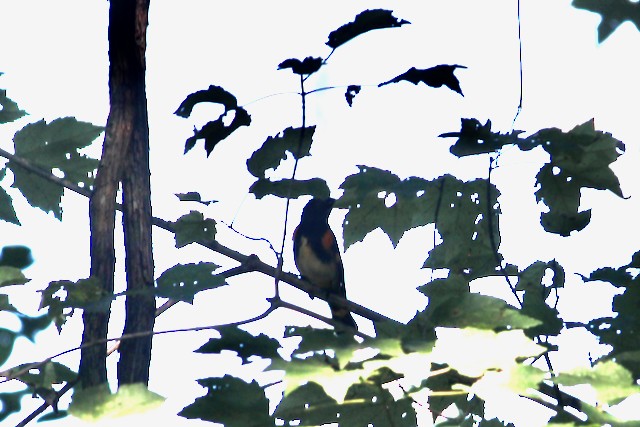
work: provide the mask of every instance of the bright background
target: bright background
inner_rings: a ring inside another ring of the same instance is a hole
[[[249,236],[268,238],[278,249],[283,236],[284,202],[270,197],[257,201],[247,191],[253,179],[246,170],[245,161],[264,140],[301,121],[298,78],[276,68],[287,57],[328,56],[327,35],[365,9],[387,8],[413,24],[399,28],[370,32],[339,48],[322,71],[307,81],[307,90],[324,86],[341,86],[309,96],[307,123],[317,125],[311,157],[300,162],[298,178],[319,176],[327,180],[334,197],[340,195],[339,184],[361,164],[387,169],[403,177],[415,175],[432,178],[448,172],[464,179],[487,176],[487,157],[456,159],[447,151],[454,140],[436,138],[441,133],[459,130],[461,117],[492,121],[494,130],[511,131],[519,96],[516,2],[458,0],[418,2],[358,1],[348,2],[252,1],[214,2],[192,0],[179,2],[155,1],[151,4],[147,54],[153,205],[154,215],[171,221],[195,208]],[[544,233],[538,222],[543,206],[534,203],[535,174],[547,157],[541,150],[526,153],[506,148],[492,177],[502,193],[502,251],[507,261],[524,268],[535,260],[556,260],[569,272],[587,274],[599,267],[625,265],[638,247],[640,209],[636,167],[640,160],[637,128],[640,64],[636,54],[640,36],[630,23],[623,24],[602,46],[596,42],[598,15],[571,8],[569,0],[522,0],[522,28],[524,105],[514,127],[532,133],[545,127],[558,127],[566,131],[594,117],[596,127],[627,143],[627,152],[613,166],[628,200],[593,190],[584,191],[581,209],[594,208],[591,225],[568,239]],[[69,116],[104,126],[108,112],[107,1],[25,0],[2,6],[0,85],[30,116],[0,129],[0,147],[12,151],[12,133],[27,122]],[[51,280],[75,280],[89,276],[88,200],[68,192],[63,199],[63,222],[29,206],[15,191],[9,190],[23,227],[0,223],[0,245],[25,244],[33,250],[36,263],[27,270],[30,291],[11,290],[14,304],[26,313],[36,313],[40,290]],[[414,289],[436,276],[420,268],[433,244],[433,227],[409,231],[395,250],[379,230],[344,254],[348,294],[352,300],[395,319],[407,322],[428,300]],[[216,333],[206,332],[161,335],[155,339],[150,389],[168,398],[161,421],[173,425],[211,425],[174,416],[204,390],[193,379],[230,372],[250,380],[264,363],[243,367],[230,355],[224,363],[192,352]],[[265,299],[273,295],[273,280],[256,274],[231,280],[231,286],[198,296],[194,305],[179,304],[158,319],[157,330],[223,323],[252,317],[269,307]],[[187,94],[216,83],[234,94],[252,115],[252,124],[219,145],[207,159],[200,144],[184,157],[184,140],[198,127],[217,116],[220,110],[199,105],[189,120],[172,115]],[[583,284],[577,275],[567,273],[567,284],[558,306],[566,321],[583,321],[610,314],[614,289],[604,284]],[[81,320],[78,312],[59,336],[54,328],[39,335],[38,346],[21,340],[5,367],[44,358],[79,344]],[[404,83],[374,87],[412,67],[426,68],[440,64],[460,64],[469,68],[456,71],[465,97],[448,90]],[[195,245],[176,250],[170,233],[154,231],[156,276],[178,262],[214,261],[224,266],[234,266],[227,259]],[[560,343],[571,342],[571,353],[552,356],[555,369],[588,365],[589,359],[605,352],[585,331],[573,330],[561,334]],[[275,265],[275,258],[264,243],[247,240],[218,223],[218,238],[226,245]],[[281,309],[248,330],[280,336],[283,324],[323,324]],[[284,285],[282,298],[326,314],[326,304]],[[528,407],[513,409],[518,426],[545,425],[549,412],[531,413]],[[474,282],[475,290],[511,299],[505,281],[498,278]],[[197,190],[204,198],[221,201],[208,207],[178,201],[174,194]],[[350,109],[343,98],[348,84],[367,84]],[[115,302],[111,337],[122,331],[122,301]],[[296,224],[306,199],[293,201],[288,234]],[[23,415],[6,421],[16,423],[41,401],[25,399]],[[58,360],[76,368],[80,356],[77,352]],[[287,236],[285,270],[295,272]],[[330,221],[338,231],[345,211],[335,211]],[[117,287],[124,288],[123,261],[120,257]],[[371,332],[370,322],[357,318],[362,331]],[[277,173],[290,176],[291,162]],[[97,157],[101,151],[97,142],[91,152]],[[71,425],[69,418],[56,424]]]

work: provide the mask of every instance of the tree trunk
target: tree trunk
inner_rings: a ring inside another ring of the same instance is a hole
[[[91,275],[99,280],[105,293],[113,293],[115,261],[114,244],[113,240],[115,221],[116,193],[126,167],[134,169],[139,166],[133,161],[129,161],[133,151],[138,153],[148,147],[148,127],[146,111],[145,78],[145,55],[148,0],[110,0],[108,37],[109,41],[109,77],[110,111],[107,123],[102,155],[90,201],[90,232]],[[106,361],[106,343],[85,347],[82,351],[79,371],[82,388],[99,385],[107,382]],[[83,316],[84,326],[82,341],[84,345],[106,338],[110,312],[85,312]],[[134,206],[127,215],[136,215],[138,202],[128,196],[126,201]],[[141,166],[148,173],[148,152]],[[129,234],[130,245],[140,241],[140,237],[134,238]],[[150,214],[150,207],[143,197],[141,204],[147,207],[146,214]],[[134,179],[128,176],[127,181],[133,184],[140,182],[139,178]],[[142,268],[146,271],[149,267],[148,261]],[[142,252],[149,252],[150,248],[145,247]],[[153,271],[152,260],[149,268]],[[126,262],[128,267],[133,262]],[[134,275],[131,280],[140,276]]]

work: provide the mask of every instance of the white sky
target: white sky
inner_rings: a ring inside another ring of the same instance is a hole
[[[452,141],[436,138],[439,133],[459,130],[461,117],[491,119],[495,130],[510,131],[518,100],[518,62],[515,2],[490,1],[377,2],[212,2],[191,0],[179,2],[155,1],[151,5],[148,45],[148,89],[151,135],[153,209],[155,215],[172,221],[197,206],[178,202],[173,194],[198,190],[204,198],[222,200],[205,210],[205,215],[231,223],[247,235],[267,238],[280,246],[284,203],[269,198],[257,201],[246,192],[252,180],[245,167],[246,158],[269,136],[300,123],[298,79],[288,71],[277,71],[277,64],[288,57],[327,56],[327,35],[366,8],[386,7],[413,25],[368,33],[339,48],[321,73],[308,80],[307,89],[329,85],[376,84],[406,71],[409,67],[426,68],[439,64],[462,64],[469,68],[456,71],[465,97],[448,90],[404,83],[363,89],[350,110],[344,101],[344,88],[309,96],[307,124],[318,124],[311,158],[300,163],[299,177],[323,176],[337,197],[339,184],[361,164],[387,169],[403,177],[414,175],[432,178],[448,172],[464,179],[486,176],[487,158],[456,159],[447,152]],[[601,46],[596,45],[597,15],[571,8],[569,0],[522,0],[524,105],[515,127],[530,133],[546,127],[572,128],[594,117],[597,129],[607,131],[627,144],[627,152],[613,167],[629,200],[622,200],[608,192],[584,191],[582,208],[593,208],[592,224],[569,240],[545,233],[539,225],[540,210],[533,197],[535,174],[546,158],[542,153],[506,149],[494,176],[502,194],[502,251],[507,261],[523,268],[536,260],[557,259],[567,270],[567,289],[558,306],[568,321],[582,321],[610,313],[611,289],[604,285],[583,285],[574,272],[587,274],[599,266],[626,264],[637,247],[639,200],[636,166],[639,160],[637,127],[640,61],[628,53],[638,46],[640,36],[630,23],[624,24]],[[0,86],[31,115],[18,124],[70,115],[104,125],[108,111],[106,29],[109,2],[78,0],[39,1],[23,0],[3,8],[0,53]],[[404,322],[427,302],[414,288],[430,280],[431,272],[419,270],[433,241],[431,228],[408,232],[395,251],[379,231],[349,249],[344,256],[349,299]],[[33,249],[36,262],[27,272],[33,290],[45,287],[49,280],[84,278],[89,272],[87,202],[80,196],[65,196],[62,222],[31,208],[17,196],[14,202],[24,227],[0,224],[1,245],[26,244]],[[192,380],[216,374],[210,358],[190,353],[214,333],[201,333],[162,336],[155,340],[151,389],[170,398],[163,420],[174,425],[198,425],[194,422],[171,416],[203,391]],[[157,330],[162,330],[239,320],[263,311],[272,292],[271,279],[256,275],[232,281],[233,286],[198,297],[193,307],[182,303],[157,320]],[[218,115],[200,106],[189,120],[172,114],[188,93],[218,84],[236,95],[252,116],[252,125],[219,145],[207,160],[201,144],[183,157],[184,142],[193,129]],[[20,341],[16,355],[6,366],[47,357],[79,343],[80,316],[75,316],[60,337],[53,331],[41,334],[38,347]],[[160,230],[154,235],[157,275],[177,262],[211,261],[231,266],[225,259],[202,248],[174,249],[172,236]],[[572,355],[554,359],[555,368],[586,364],[593,341],[572,330]],[[258,253],[266,262],[275,263],[264,244],[246,241],[218,225],[220,241],[247,254]],[[281,310],[250,331],[268,330],[277,335],[282,325],[291,323],[291,313]],[[326,314],[326,304],[286,287],[282,296]],[[39,295],[14,292],[14,303],[28,313],[37,309]],[[501,280],[488,280],[477,286],[485,293],[505,296],[506,286]],[[518,426],[544,425],[544,414],[519,421]],[[12,150],[11,132],[0,130],[0,147]],[[293,225],[306,199],[293,202]],[[333,228],[338,230],[344,211],[332,214]],[[25,398],[23,415],[40,403]],[[115,316],[111,335],[118,336],[122,321]],[[60,361],[76,366],[78,353]],[[288,256],[284,269],[294,271],[292,256]],[[366,321],[358,320],[364,332],[371,330]],[[224,371],[237,363],[217,366]]]

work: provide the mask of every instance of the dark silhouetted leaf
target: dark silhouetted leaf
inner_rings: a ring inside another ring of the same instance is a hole
[[[345,43],[362,34],[372,30],[399,27],[405,24],[410,24],[410,22],[402,19],[394,18],[393,11],[381,9],[375,9],[373,10],[366,10],[357,15],[353,21],[344,25],[333,31],[329,35],[327,45],[333,49],[335,49]]]
[[[202,200],[201,195],[197,192],[189,192],[187,193],[180,193],[176,194],[180,201],[188,201],[197,202],[203,204],[207,206],[211,204],[219,202],[216,200],[212,200],[206,201]]]
[[[227,111],[236,109],[238,106],[236,97],[221,87],[212,85],[206,90],[198,91],[188,95],[175,112],[174,114],[187,119],[191,114],[193,109],[196,104],[206,102],[214,103],[223,105]]]
[[[197,382],[207,389],[207,395],[197,398],[194,402],[183,409],[178,415],[190,419],[198,419],[223,424],[227,427],[260,427],[275,426],[275,420],[269,414],[269,403],[262,388],[256,381],[249,383],[235,377],[226,375],[221,378],[211,378],[201,379]]]
[[[358,93],[359,93],[361,89],[361,85],[349,85],[345,93],[345,98],[350,108],[353,104],[353,100]]]
[[[52,322],[52,320],[47,314],[36,317],[32,317],[24,315],[19,316],[18,319],[20,320],[21,324],[20,334],[28,339],[33,342],[34,342],[36,334],[40,332],[49,327]]]
[[[14,246],[7,246],[3,247],[0,256],[0,266],[8,266],[20,269],[24,269],[28,267],[33,263],[33,259],[31,254],[31,250],[25,246],[18,245]]]
[[[323,59],[318,57],[307,57],[301,61],[298,59],[293,58],[287,59],[280,63],[278,67],[281,70],[290,68],[293,73],[300,75],[306,75],[311,74],[319,70],[323,63]]]
[[[226,138],[242,126],[249,126],[251,122],[250,116],[244,108],[239,107],[235,109],[227,111],[216,120],[208,122],[200,129],[194,129],[194,135],[186,140],[184,153],[186,153],[194,147],[198,139],[205,139],[205,150],[208,157],[217,144]],[[224,118],[230,111],[234,111],[234,116],[231,122],[227,127],[224,122]]]
[[[0,186],[0,220],[6,221],[17,225],[21,225],[19,220],[14,209],[11,196]],[[0,180],[2,180],[6,172],[6,168],[2,168],[0,171]]]
[[[8,359],[11,354],[16,337],[17,339],[17,334],[10,330],[4,328],[0,328],[0,365],[4,364]]]
[[[566,132],[556,128],[543,129],[526,139],[533,145],[539,145],[550,154],[550,161],[542,167],[536,177],[539,188],[535,194],[537,201],[542,201],[550,210],[541,215],[541,223],[546,231],[567,236],[573,231],[581,231],[590,222],[591,210],[579,211],[582,188],[592,188],[602,190],[609,190],[620,197],[623,197],[618,178],[610,168],[610,164],[616,160],[625,149],[624,145],[609,134],[595,130],[593,119]]]
[[[20,411],[22,398],[27,395],[32,394],[32,391],[28,389],[18,391],[14,392],[6,392],[0,393],[0,422],[2,421],[12,414]]]
[[[27,114],[25,111],[19,109],[17,104],[6,96],[6,90],[0,88],[0,105],[3,109],[0,109],[0,124],[3,124],[15,121]]]
[[[272,195],[283,198],[296,198],[308,195],[320,198],[326,198],[330,196],[330,191],[328,186],[324,180],[319,178],[314,178],[307,180],[298,180],[284,179],[277,181],[273,181],[266,179],[259,179],[251,185],[249,191],[254,194],[256,198],[260,199],[267,195]]]
[[[280,164],[287,157],[287,153],[291,153],[295,159],[300,159],[310,155],[310,149],[315,130],[315,126],[301,128],[288,128],[274,137],[268,137],[260,148],[255,151],[247,161],[247,167],[249,172],[254,176],[258,178],[265,178],[265,174],[268,169],[276,169]]]
[[[627,21],[632,22],[636,27],[640,31],[640,5],[637,1],[629,0],[573,0],[572,4],[575,8],[587,10],[601,15],[601,21],[598,27],[598,42],[602,43],[622,24]]]
[[[216,329],[221,334],[221,338],[213,338],[195,351],[199,353],[218,354],[224,350],[235,351],[244,364],[248,363],[250,356],[258,356],[264,358],[275,358],[279,357],[277,350],[281,347],[278,341],[263,334],[255,336],[235,326],[224,326]]]
[[[214,272],[219,266],[212,263],[201,262],[197,264],[178,264],[163,272],[157,280],[156,295],[162,297],[186,302],[192,305],[194,295],[200,291],[212,289],[226,285],[224,277],[215,274]]]
[[[502,134],[491,131],[491,121],[488,119],[485,125],[481,125],[477,119],[467,119],[463,118],[461,121],[461,128],[460,132],[452,132],[440,134],[439,137],[443,138],[454,137],[458,138],[455,144],[450,148],[450,152],[458,157],[463,157],[463,156],[497,152],[505,145],[510,144],[521,144],[524,146],[524,140],[517,137],[523,131],[515,130],[508,134]]]
[[[379,87],[393,83],[397,83],[401,81],[407,81],[417,85],[420,81],[432,87],[438,88],[444,85],[445,86],[463,96],[458,79],[455,77],[454,72],[456,68],[468,68],[461,65],[438,65],[428,69],[417,69],[413,67],[406,72],[388,81],[378,84]]]

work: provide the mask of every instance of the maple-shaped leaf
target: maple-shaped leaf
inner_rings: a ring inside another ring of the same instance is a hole
[[[287,156],[289,152],[294,158],[299,159],[310,155],[310,149],[315,130],[315,126],[302,128],[288,128],[274,137],[269,136],[265,141],[260,148],[255,151],[247,161],[247,167],[249,172],[254,176],[258,178],[265,178],[267,169],[276,169]]]
[[[213,289],[227,284],[222,276],[217,275],[213,272],[220,266],[212,263],[201,262],[197,264],[178,264],[163,272],[157,280],[157,285],[154,292],[158,296],[186,302],[192,305],[195,294],[201,291],[206,290]]]
[[[327,45],[333,49],[335,49],[345,43],[360,35],[372,30],[399,27],[405,24],[410,24],[410,22],[403,19],[399,19],[393,16],[393,11],[381,9],[376,9],[372,10],[366,10],[357,15],[353,21],[344,25],[333,31],[329,35]]]
[[[471,278],[496,274],[502,258],[496,251],[500,245],[498,197],[500,193],[494,185],[485,179],[477,179],[473,181],[465,182],[449,175],[444,175],[433,182],[439,192],[436,227],[443,241],[430,251],[424,267],[435,269],[444,268],[460,271],[466,270]]]
[[[43,120],[27,125],[15,134],[14,139],[15,154],[35,166],[50,174],[56,169],[56,174],[84,188],[90,188],[93,181],[94,172],[98,165],[98,161],[81,154],[78,150],[87,147],[103,132],[103,128],[89,123],[78,121],[74,118],[68,117],[55,120],[48,124]],[[14,175],[14,182],[11,187],[19,189],[32,206],[37,207],[46,212],[53,212],[56,218],[61,219],[62,211],[60,205],[64,187],[46,180],[10,161],[8,165]]]
[[[283,198],[296,198],[308,195],[319,198],[327,198],[330,194],[330,189],[324,180],[320,178],[314,178],[306,180],[290,179],[285,179],[274,181],[264,178],[260,178],[252,184],[249,190],[256,198],[260,199],[267,195],[271,195]]]
[[[205,219],[202,213],[197,211],[191,211],[190,213],[182,216],[174,223],[175,227],[175,233],[176,247],[179,248],[194,242],[214,240],[216,231],[215,224],[215,220],[211,219]]]
[[[403,81],[407,81],[417,85],[420,81],[431,87],[438,88],[444,85],[450,89],[464,96],[460,87],[459,81],[454,74],[455,69],[460,68],[467,68],[466,66],[458,65],[438,65],[434,67],[426,69],[416,69],[414,66],[404,73],[399,75],[388,81],[379,84],[378,87]]]
[[[542,201],[550,210],[542,214],[541,222],[546,231],[567,236],[573,231],[580,231],[590,222],[591,210],[579,211],[581,188],[592,188],[602,190],[609,190],[620,197],[623,197],[618,178],[610,168],[610,164],[616,160],[625,150],[624,144],[607,133],[596,131],[592,119],[566,133],[556,128],[543,129],[526,139],[534,145],[540,145],[550,156],[550,161],[542,167],[536,177],[539,188],[535,194],[537,201]]]
[[[207,389],[206,395],[198,398],[191,404],[182,409],[177,415],[190,419],[198,419],[222,424],[228,427],[258,427],[275,426],[275,420],[269,413],[269,402],[265,395],[264,389],[255,381],[248,383],[238,378],[228,375],[221,378],[211,378],[199,379],[198,383]]]
[[[354,243],[362,240],[369,233],[378,228],[387,234],[395,247],[404,233],[412,228],[434,222],[438,195],[438,187],[434,183],[417,177],[412,177],[402,180],[396,175],[388,171],[372,167],[359,166],[359,173],[346,177],[340,188],[344,190],[342,197],[336,202],[336,207],[349,209],[344,222],[344,245],[345,249]],[[387,206],[387,200],[396,200],[391,206]]]
[[[25,111],[19,109],[17,103],[16,103],[6,96],[6,90],[0,88],[0,107],[2,107],[0,110],[0,124],[3,124],[15,121],[27,114]]]
[[[587,10],[601,15],[601,21],[598,27],[598,42],[602,43],[622,24],[627,21],[632,22],[636,27],[640,31],[640,5],[637,1],[629,0],[573,0],[572,4],[575,8]]]
[[[455,137],[459,138],[455,144],[450,148],[450,152],[458,157],[487,153],[498,152],[504,145],[511,144],[521,144],[526,149],[525,140],[518,138],[518,135],[524,131],[515,130],[507,134],[503,134],[491,131],[491,122],[489,119],[483,126],[476,118],[468,119],[463,118],[461,121],[461,130],[458,132],[449,132],[438,135],[442,138]]]
[[[308,75],[313,73],[319,70],[323,63],[323,59],[318,57],[307,57],[301,61],[295,58],[290,58],[285,60],[279,64],[278,69],[291,69],[294,74],[303,75]]]

